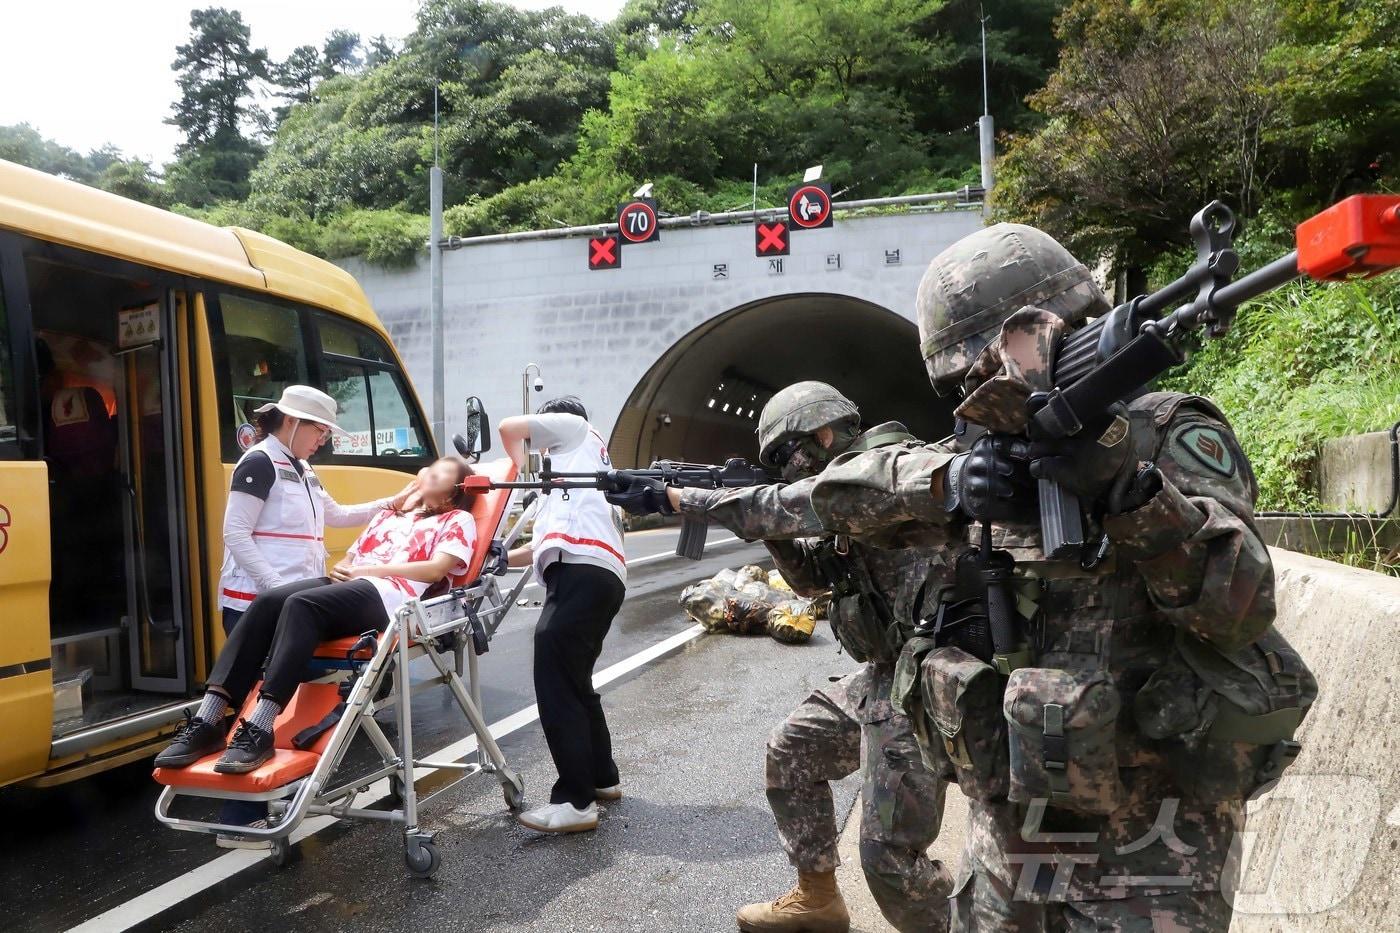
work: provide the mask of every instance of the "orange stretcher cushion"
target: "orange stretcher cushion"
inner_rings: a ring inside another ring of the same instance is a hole
[[[476,530],[476,543],[470,564],[465,573],[452,579],[453,586],[460,586],[476,580],[480,575],[492,541],[497,535],[513,491],[509,489],[496,489],[476,496],[469,510],[475,522]],[[485,476],[496,482],[510,482],[517,478],[517,467],[508,457],[474,465],[473,469],[476,475]]]
[[[490,543],[496,538],[512,493],[508,488],[485,492],[475,497],[469,511],[475,521],[476,541],[471,562],[465,573],[453,576],[450,581],[452,586],[464,586],[478,579],[489,551]],[[474,466],[475,473],[497,482],[511,482],[517,477],[517,468],[509,458],[503,458]],[[344,660],[347,653],[357,640],[358,635],[324,642],[317,647],[314,658]],[[356,660],[368,660],[373,656],[369,649],[362,649],[354,655]]]
[[[179,787],[201,788],[237,792],[260,793],[282,787],[311,773],[334,730],[327,730],[310,749],[304,751],[293,748],[292,739],[302,730],[321,721],[340,701],[338,684],[302,683],[291,702],[276,719],[274,725],[274,756],[257,769],[244,775],[226,775],[215,772],[214,767],[223,751],[206,756],[187,768],[179,769],[155,768],[153,776],[158,783]],[[241,713],[249,716],[257,700],[258,686],[254,686]]]

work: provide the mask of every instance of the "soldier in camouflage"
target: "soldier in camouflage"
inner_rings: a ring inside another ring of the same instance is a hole
[[[847,931],[850,920],[835,881],[838,836],[830,783],[860,770],[863,776],[860,852],[862,869],[878,904],[889,922],[904,933],[946,928],[951,876],[925,853],[939,831],[944,801],[945,779],[924,767],[908,718],[889,702],[894,665],[917,611],[927,581],[946,579],[949,566],[943,549],[880,550],[824,533],[809,510],[789,504],[805,502],[812,480],[833,456],[917,442],[900,423],[887,422],[861,432],[856,406],[829,385],[804,381],[779,391],[764,407],[759,420],[760,462],[781,471],[787,485],[735,489],[671,491],[672,503],[681,513],[713,520],[746,539],[763,539],[782,575],[799,595],[810,596],[832,589],[830,620],[837,639],[865,668],[813,693],[771,734],[766,761],[767,794],[783,846],[800,877],[796,888],[777,900],[744,906],[737,916],[741,931]]]
[[[960,241],[934,260],[920,285],[918,310],[924,357],[936,389],[966,392],[958,415],[993,432],[964,453],[939,445],[896,445],[838,456],[805,489],[806,503],[788,503],[796,515],[809,508],[827,531],[881,547],[970,541],[970,520],[997,520],[994,543],[1017,558],[1013,591],[1026,651],[998,669],[974,639],[956,638],[961,592],[945,590],[932,614],[939,622],[906,644],[895,694],[908,700],[924,751],[945,754],[971,807],[968,845],[952,901],[954,930],[1226,930],[1231,841],[1243,825],[1245,798],[1281,772],[1298,750],[1291,737],[1317,690],[1307,667],[1271,625],[1274,612],[1273,569],[1252,517],[1256,488],[1250,467],[1220,410],[1204,398],[1160,391],[1140,394],[1067,442],[1041,446],[1008,440],[1025,432],[1028,394],[1048,389],[1054,350],[1063,331],[1108,308],[1085,268],[1052,239],[1034,228],[1000,223]],[[1033,482],[1052,478],[1080,495],[1097,544],[1079,561],[1047,561],[1039,549]]]

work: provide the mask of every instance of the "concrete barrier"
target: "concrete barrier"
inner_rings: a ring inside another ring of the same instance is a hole
[[[1373,432],[1328,440],[1323,443],[1318,462],[1319,493],[1324,509],[1373,512],[1384,510],[1391,504],[1392,488],[1392,456],[1389,432]]]
[[[1273,550],[1278,596],[1277,626],[1303,655],[1319,680],[1320,696],[1300,731],[1303,752],[1277,788],[1251,803],[1248,825],[1240,846],[1245,866],[1235,900],[1236,911],[1232,932],[1400,930],[1400,750],[1400,580],[1283,550]]]

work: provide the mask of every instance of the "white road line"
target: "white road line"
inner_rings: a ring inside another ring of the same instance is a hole
[[[164,911],[220,883],[271,856],[267,853],[250,850],[233,850],[157,887],[143,893],[71,929],[85,933],[116,933],[147,921]],[[600,688],[694,640],[705,631],[701,626],[695,625],[606,668],[593,676],[594,687]],[[532,705],[488,726],[491,735],[498,739],[538,720],[538,707]],[[435,759],[457,760],[477,749],[478,738],[473,734],[428,756]],[[319,816],[306,818],[291,837],[292,842],[298,842],[337,822],[333,816]],[[356,806],[370,806],[389,795],[388,778],[372,783],[367,793],[356,799]],[[435,772],[435,768],[416,768],[415,781]]]

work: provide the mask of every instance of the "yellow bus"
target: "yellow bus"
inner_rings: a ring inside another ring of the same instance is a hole
[[[216,227],[0,160],[0,783],[57,784],[147,756],[191,704],[224,638],[217,603],[222,513],[234,462],[254,438],[251,411],[292,383],[316,384],[337,398],[347,433],[312,458],[331,494],[347,504],[389,494],[437,454],[419,402],[385,330],[353,277],[335,266],[250,230]],[[332,554],[347,547],[355,530],[326,529]]]

